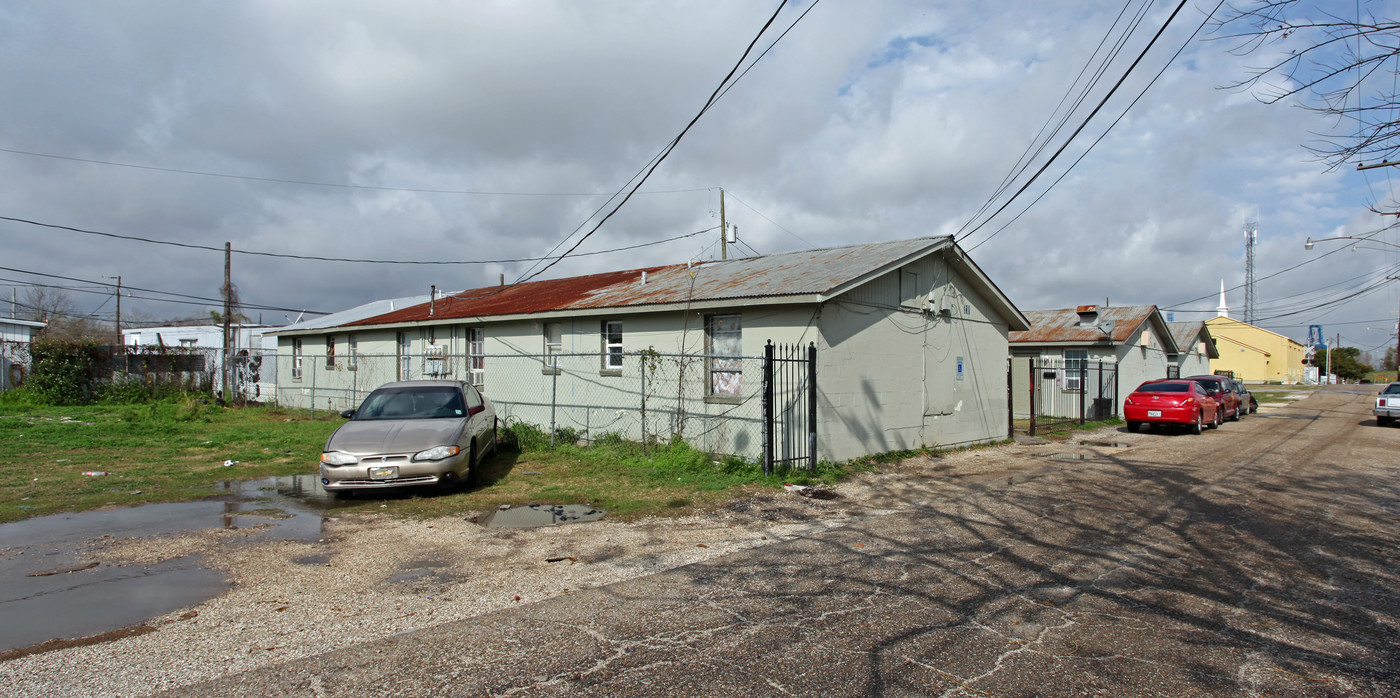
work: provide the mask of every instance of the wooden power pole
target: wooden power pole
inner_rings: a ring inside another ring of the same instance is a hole
[[[232,394],[230,390],[231,370],[231,362],[230,341],[232,308],[231,265],[231,242],[226,242],[225,249],[223,294],[223,355],[221,377],[225,404],[232,404]]]
[[[722,259],[727,261],[727,231],[725,215],[725,208],[724,191],[721,187],[720,192],[720,215],[721,245]]]

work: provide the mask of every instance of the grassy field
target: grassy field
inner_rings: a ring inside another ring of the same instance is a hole
[[[105,405],[74,407],[50,407],[0,398],[0,523],[41,515],[165,501],[188,501],[214,496],[224,481],[315,472],[324,440],[341,422],[340,418],[311,419],[308,412],[263,407],[223,408],[196,400],[172,400],[143,405]],[[719,505],[750,488],[777,488],[783,483],[834,482],[846,469],[824,464],[815,475],[800,473],[764,478],[759,467],[733,460],[719,463],[683,444],[654,445],[643,452],[639,444],[617,441],[608,445],[504,448],[486,464],[481,486],[444,492],[418,490],[363,494],[349,498],[353,508],[411,516],[440,516],[493,508],[500,505],[591,503],[619,518],[683,513]]]

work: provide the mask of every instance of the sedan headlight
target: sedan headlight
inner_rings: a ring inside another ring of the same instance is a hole
[[[329,451],[321,453],[321,462],[327,465],[335,466],[352,465],[358,463],[358,458],[350,454],[338,451]]]
[[[413,461],[428,461],[441,460],[458,454],[461,449],[456,445],[439,446],[416,453],[412,458]]]

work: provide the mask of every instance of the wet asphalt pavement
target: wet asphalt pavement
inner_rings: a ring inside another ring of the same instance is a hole
[[[798,695],[1103,696],[1400,696],[1400,428],[1378,428],[1369,414],[1372,390],[1337,388],[1199,436],[1182,435],[1127,449],[1103,449],[1088,460],[1008,463],[1006,476],[947,482],[927,501],[909,502],[906,512],[637,579],[181,689],[177,695],[319,695],[770,696]]]

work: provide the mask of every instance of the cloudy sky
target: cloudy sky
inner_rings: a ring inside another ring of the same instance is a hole
[[[138,290],[123,299],[123,319],[158,321],[206,313],[222,284],[224,242],[233,244],[232,275],[252,318],[279,324],[303,310],[329,312],[377,299],[514,281],[542,269],[532,260],[572,246],[698,112],[778,6],[777,0],[670,2],[159,1],[121,3],[0,1],[0,217],[0,250],[0,294],[42,283],[66,286],[77,311],[111,319],[113,277]],[[1212,317],[1222,279],[1233,290],[1245,281],[1244,225],[1257,221],[1258,324],[1303,340],[1311,323],[1366,351],[1392,344],[1400,294],[1395,247],[1327,242],[1305,251],[1304,239],[1369,234],[1390,222],[1367,209],[1393,202],[1392,169],[1329,171],[1301,146],[1335,125],[1292,104],[1265,105],[1250,92],[1225,89],[1286,44],[1241,56],[1207,30],[1191,38],[1216,2],[1189,1],[1133,71],[1127,71],[1177,4],[1150,1],[1134,30],[1124,33],[1143,2],[925,2],[826,0],[785,6],[744,65],[748,70],[700,119],[625,206],[542,278],[719,257],[717,224],[721,188],[744,255],[952,233],[1023,310],[1090,304],[1158,304],[1180,320]],[[1081,72],[1122,36],[1122,50],[1091,87]],[[988,223],[978,210],[995,211],[1063,146],[1057,161]],[[301,259],[318,257],[400,261],[454,261],[456,265],[375,264]],[[1126,72],[1121,88],[1076,136],[1091,111]],[[1230,291],[1231,315],[1243,317],[1244,290]],[[1375,239],[1400,245],[1400,231],[1386,230]],[[1031,167],[998,195],[1026,157]]]

